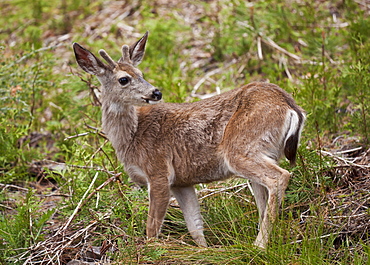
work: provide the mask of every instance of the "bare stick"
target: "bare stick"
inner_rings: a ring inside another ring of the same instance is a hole
[[[320,154],[321,152],[322,154],[330,156],[336,159],[337,160],[342,162],[346,164],[347,165],[355,166],[360,168],[365,169],[370,168],[370,165],[363,165],[357,164],[353,162],[343,158],[335,155],[331,153],[326,151],[320,150]]]
[[[114,181],[121,175],[123,174],[121,173],[119,173],[114,176],[105,181],[105,182],[98,187],[91,193],[89,195],[86,199],[84,203],[81,205],[81,209],[83,205],[94,195],[100,190],[110,183]]]
[[[311,238],[307,239],[307,241],[310,241],[318,239],[323,239],[331,236],[336,235],[342,234],[342,232],[335,232],[337,233],[332,233],[324,235],[319,237]],[[289,243],[291,244],[295,244],[303,242],[305,240],[301,239],[303,240],[297,240]]]
[[[231,187],[227,187],[218,189],[212,189],[214,190],[208,189],[204,189],[200,191],[203,192],[210,191],[210,193],[203,196],[198,199],[201,200],[202,200],[208,197],[212,196],[216,194],[222,193],[228,190],[231,190],[237,188],[244,188],[248,186],[248,183],[240,183],[242,184],[238,184]]]
[[[298,56],[289,52],[283,48],[281,47],[277,44],[271,39],[268,37],[264,38],[266,39],[262,38],[262,42],[263,42],[268,45],[275,49],[292,58],[298,61],[300,61],[302,60],[301,57]]]
[[[103,150],[103,147],[110,141],[107,139],[105,139],[104,143],[94,152],[87,164],[91,162],[95,157],[98,152]]]
[[[97,171],[93,179],[88,188],[79,202],[73,213],[70,217],[66,223],[64,227],[62,227],[61,231],[65,231],[70,224],[71,222],[74,218],[77,213],[80,209],[84,202],[83,202],[86,197],[88,193],[91,189],[95,182],[98,176],[98,172]]]
[[[338,151],[333,154],[337,155],[344,154],[346,153],[349,153],[361,150],[362,149],[364,148],[361,146],[359,147],[358,147],[351,149],[342,151]]]
[[[0,187],[4,189],[11,188],[12,188],[24,191],[29,191],[27,190],[29,189],[18,186],[9,184],[4,184],[0,183]]]
[[[257,44],[258,58],[261,60],[263,60],[263,55],[262,51],[261,38],[259,35],[257,38]]]
[[[197,83],[194,87],[191,93],[191,96],[194,97],[198,97],[200,96],[196,94],[197,91],[200,87],[210,76],[214,75],[223,71],[229,67],[233,64],[234,64],[237,62],[234,58],[230,63],[227,64],[223,67],[215,69],[209,72],[197,82]]]
[[[89,132],[84,132],[86,133],[82,133],[75,135],[69,136],[65,138],[64,137],[64,141],[75,138],[88,135],[89,134],[91,133]]]
[[[108,174],[113,176],[117,174],[113,171],[110,171],[106,169],[97,167],[87,166],[75,165],[71,164],[67,164],[59,162],[57,162],[50,160],[45,160],[47,159],[41,161],[45,162],[49,162],[65,167],[70,167],[75,168],[92,170],[104,172]],[[0,187],[4,186],[2,187],[6,188],[8,187],[13,188],[17,188],[26,191],[28,191],[28,189],[12,185],[8,185],[2,184],[0,182]]]

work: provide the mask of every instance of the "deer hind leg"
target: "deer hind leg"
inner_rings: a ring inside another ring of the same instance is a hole
[[[200,208],[199,204],[195,190],[193,186],[189,186],[187,187],[171,187],[172,192],[178,202],[183,213],[186,224],[189,232],[196,243],[201,246],[208,247],[203,233],[203,222],[202,217],[200,212]]]
[[[269,159],[265,159],[264,162],[256,162],[256,160],[250,160],[243,158],[245,159],[233,159],[235,163],[232,163],[232,167],[237,173],[240,176],[251,180],[257,206],[259,210],[259,220],[260,230],[254,243],[257,246],[264,248],[266,247],[271,229],[271,223],[275,222],[278,208],[281,202],[290,177],[290,173],[276,165],[276,164]]]
[[[268,196],[268,191],[264,186],[259,184],[255,182],[251,182],[251,186],[253,191],[257,207],[258,207],[259,217],[259,227],[261,227],[262,223],[262,221],[266,213],[267,204]]]
[[[170,196],[170,190],[168,184],[158,183],[159,181],[150,185],[149,186],[149,210],[147,222],[146,233],[148,238],[157,237],[160,232],[161,227],[166,213],[169,202]]]

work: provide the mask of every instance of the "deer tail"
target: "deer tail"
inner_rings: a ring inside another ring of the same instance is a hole
[[[286,158],[290,161],[290,166],[295,166],[296,162],[296,156],[300,138],[301,132],[303,128],[305,117],[304,113],[298,109],[297,110],[293,109],[291,109],[288,113],[286,123],[288,124],[287,131],[284,143],[284,154]]]

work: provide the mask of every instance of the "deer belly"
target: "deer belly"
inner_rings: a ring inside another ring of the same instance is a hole
[[[175,167],[175,178],[173,182],[174,186],[185,186],[197,184],[202,183],[207,183],[211,182],[225,179],[231,177],[233,174],[225,164],[218,161],[217,162],[213,161],[207,161],[209,163],[195,166],[190,166],[183,168],[181,166]]]

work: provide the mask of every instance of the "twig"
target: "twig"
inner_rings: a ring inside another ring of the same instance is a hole
[[[296,63],[307,64],[318,65],[322,65],[322,62],[318,62],[309,60],[304,60],[300,57],[299,56],[289,52],[285,49],[281,47],[269,37],[264,36],[262,32],[258,32],[257,35],[257,48],[258,58],[261,59],[262,57],[262,50],[261,41],[265,43],[267,45],[273,48],[290,57],[296,61]],[[257,32],[257,30],[253,26],[248,24],[248,23],[238,21],[238,24],[244,27],[253,32]],[[340,62],[329,59],[331,64],[339,65],[338,64],[344,63],[344,61],[340,61]],[[334,26],[336,27],[344,27],[348,26],[348,23],[342,23],[340,24]]]
[[[291,74],[287,64],[287,60],[285,56],[281,56],[279,60],[279,64],[280,62],[281,64],[282,65],[287,76],[289,80],[293,80],[292,74]]]
[[[99,151],[103,151],[103,147],[110,141],[107,139],[105,139],[104,143],[93,153],[91,157],[87,163],[88,164],[94,159],[96,155]]]
[[[95,130],[98,135],[106,139],[108,139],[106,135],[101,129],[97,128],[85,123],[85,126],[91,129]]]
[[[202,200],[208,197],[212,196],[216,194],[226,192],[224,191],[231,190],[237,188],[243,188],[247,187],[249,182],[245,183],[239,184],[229,187],[228,187],[217,189],[209,190],[211,189],[203,189],[198,192],[212,192],[205,195],[199,198],[199,200]]]
[[[84,79],[81,74],[77,73],[74,73],[72,69],[70,68],[71,73],[74,75],[78,76],[82,82],[86,83],[86,84],[89,88],[91,96],[93,101],[92,102],[94,106],[102,106],[101,102],[100,101],[98,96],[96,95],[95,90],[97,90],[100,92],[98,86],[92,84],[92,75],[90,75],[88,76],[88,80]]]
[[[31,86],[32,90],[31,99],[32,97],[30,109],[31,116],[34,116],[34,112],[36,103],[35,94],[36,96],[36,89],[35,87],[36,81],[40,72],[39,65],[37,64],[34,77],[32,81],[32,85]],[[31,126],[34,119],[30,119],[28,127],[29,127],[28,132],[29,134],[30,132]]]
[[[370,165],[363,165],[357,164],[353,162],[343,158],[335,155],[327,151],[320,150],[320,154],[321,152],[322,154],[330,156],[340,161],[345,163],[345,164],[357,167],[364,169],[369,169],[370,167]]]
[[[102,168],[87,166],[83,166],[70,164],[66,164],[66,166],[77,168],[84,169],[90,169],[98,171],[104,172],[111,175],[114,175],[115,173],[114,171],[110,171]]]
[[[258,58],[261,60],[263,60],[262,46],[261,43],[261,36],[258,36],[257,39],[257,48]]]
[[[83,202],[86,197],[88,193],[91,189],[95,182],[98,176],[98,172],[97,171],[93,179],[88,188],[79,202],[73,213],[70,217],[66,223],[61,229],[61,231],[65,231],[67,229],[71,222],[74,218],[77,213],[80,209],[83,204],[87,202]]]
[[[368,215],[368,213],[366,212],[358,214],[356,214],[356,215],[352,213],[351,215],[334,216],[330,216],[329,219],[347,219],[359,217]]]
[[[263,38],[263,37],[261,33],[258,34],[260,35],[262,42],[263,42],[268,45],[284,54],[292,58],[297,61],[301,62],[302,61],[301,57],[298,56],[294,54],[289,52],[285,49],[281,47],[277,44],[271,39],[268,37]]]
[[[59,165],[65,167],[69,167],[83,169],[95,170],[96,171],[104,172],[110,175],[114,176],[118,173],[113,172],[115,171],[110,171],[106,169],[102,168],[89,166],[85,166],[69,164],[58,162],[57,162],[50,160],[45,160],[47,159],[41,161],[46,162],[48,162]],[[5,185],[0,183],[0,188],[1,186],[1,185],[6,186],[15,187],[13,188],[19,187],[17,188],[27,191],[29,190],[27,189],[12,185]]]
[[[338,155],[341,154],[349,153],[353,152],[363,149],[363,147],[361,146],[359,147],[357,147],[355,148],[342,151],[338,151],[334,153]]]
[[[337,233],[333,233],[325,235],[318,237],[306,239],[309,241],[315,240],[318,239],[323,239],[329,237],[333,235],[338,235],[344,233],[342,232],[335,232]],[[304,241],[304,239],[300,240],[297,240],[289,243],[292,244],[300,243]]]
[[[72,197],[72,196],[67,194],[57,193],[53,194],[54,193],[50,194],[36,194],[35,196],[43,198],[50,197]]]
[[[64,137],[64,141],[75,138],[88,135],[89,134],[91,133],[89,132],[84,132],[86,133],[82,133],[66,137],[65,139]]]
[[[220,72],[224,71],[224,70],[237,62],[237,60],[233,59],[232,61],[227,64],[223,67],[215,69],[209,72],[197,82],[197,83],[194,87],[191,93],[191,97],[201,97],[200,95],[196,94],[197,91],[204,82],[211,76]]]
[[[97,134],[107,140],[108,139],[104,132],[95,127],[91,126],[92,125],[85,124],[85,126],[89,128],[94,130],[96,134]],[[89,134],[93,132],[85,132],[83,133],[82,133],[74,135],[69,136],[65,138],[64,137],[64,141],[75,138],[88,135]]]
[[[105,181],[105,182],[98,187],[91,193],[89,195],[86,199],[84,203],[81,205],[81,209],[83,206],[88,200],[100,190],[110,183],[114,181],[121,175],[123,174],[121,172],[119,173]]]
[[[83,229],[80,229],[75,232],[71,237],[68,237],[68,241],[63,238],[64,240],[64,242],[59,243],[57,250],[56,252],[54,249],[54,253],[55,253],[50,259],[48,265],[50,262],[54,262],[54,259],[58,257],[60,257],[64,250],[68,248],[72,243],[84,233],[88,231],[90,228],[98,223],[98,221],[93,221],[93,222]],[[59,259],[58,260],[59,262]]]
[[[2,207],[8,210],[14,210],[14,209],[10,207],[0,203],[0,207]]]
[[[8,184],[4,184],[0,183],[0,187],[4,188],[3,189],[3,190],[8,188],[12,188],[24,191],[28,191],[28,189],[26,188],[21,187],[14,185]]]
[[[5,68],[6,69],[8,69],[12,67],[17,64],[19,64],[23,61],[27,59],[33,55],[37,53],[39,53],[48,50],[57,48],[61,46],[65,46],[67,44],[63,43],[58,43],[58,44],[46,47],[43,47],[36,50],[34,50],[26,54],[19,59],[12,63],[7,65]]]

